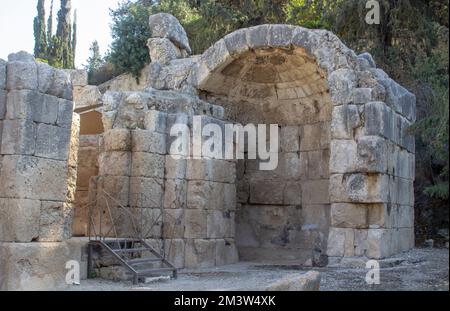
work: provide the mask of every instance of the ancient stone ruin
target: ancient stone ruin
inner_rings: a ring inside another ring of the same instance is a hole
[[[86,72],[58,70],[36,61],[26,53],[11,54],[7,62],[0,59],[0,289],[42,289],[64,284],[67,260],[78,260],[86,278],[86,248],[87,236],[129,237],[138,234],[178,268],[212,267],[242,261],[286,261],[308,266],[323,266],[347,257],[384,258],[414,247],[414,138],[407,129],[415,122],[415,96],[387,76],[383,70],[377,68],[369,53],[357,55],[330,32],[286,25],[264,25],[239,30],[227,35],[199,56],[192,56],[186,32],[173,16],[161,13],[150,17],[152,36],[148,42],[152,62],[143,70],[140,84],[126,74],[98,87],[87,85]],[[230,123],[279,124],[278,167],[274,170],[259,170],[259,160],[237,159],[193,158],[184,154],[173,155],[169,149],[176,138],[170,132],[173,124],[183,124],[192,129],[194,116],[205,124],[216,124],[221,128]]]

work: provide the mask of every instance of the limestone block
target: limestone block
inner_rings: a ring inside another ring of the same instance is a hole
[[[167,38],[180,48],[184,50],[190,55],[191,51],[188,38],[184,29],[179,22],[175,17],[169,14],[165,13],[159,13],[150,16],[149,20],[149,24],[151,31],[151,38]]]
[[[253,181],[250,185],[250,202],[257,204],[283,204],[283,194],[285,186],[284,184],[277,181]]]
[[[290,47],[295,27],[288,25],[271,25],[270,30],[268,34],[269,36],[268,40],[269,46],[276,47],[280,48],[285,47],[285,48]]]
[[[105,152],[100,154],[99,159],[99,175],[104,176],[130,176],[131,172],[131,152],[115,151],[112,152]]]
[[[186,169],[187,163],[186,159],[180,158],[175,158],[171,155],[167,155],[165,158],[165,177],[168,179],[184,179],[186,176]]]
[[[331,139],[330,126],[329,122],[323,122],[325,123],[307,124],[302,127],[300,147],[300,151],[308,151],[324,149],[328,148]]]
[[[136,130],[131,130],[132,144],[132,152],[146,152],[162,154],[166,154],[166,135],[152,131],[146,130]]]
[[[224,185],[226,184],[220,183],[212,182],[197,180],[199,181],[189,181],[187,191],[187,207],[190,209],[203,209],[222,210],[225,208],[224,195]]]
[[[0,198],[0,241],[5,242],[31,242],[39,236],[39,219],[41,202],[37,200],[17,199]]]
[[[230,264],[237,263],[239,259],[237,250],[234,239],[217,239],[216,242],[216,257],[215,262],[216,266],[226,265]]]
[[[96,190],[93,194],[97,195],[96,196],[97,202],[97,208],[106,208],[108,204],[110,207],[123,206],[129,206],[130,178],[125,176],[108,176],[106,177],[99,177],[97,181]]]
[[[389,256],[393,253],[392,234],[392,229],[368,229],[368,250],[367,255],[369,258],[380,259],[385,258]]]
[[[355,73],[353,70],[345,69],[339,69],[334,71],[329,75],[328,79],[328,83],[331,95],[332,101],[334,103],[337,105],[350,103],[353,90],[357,85],[357,78]]]
[[[286,126],[281,128],[280,137],[281,152],[298,152],[300,149],[300,131],[299,127],[295,126]]]
[[[236,174],[236,170],[234,162],[212,159],[187,159],[187,167],[186,178],[189,180],[206,180],[218,182],[231,183],[235,183]]]
[[[40,62],[36,62],[37,69],[38,83],[38,89],[40,93],[46,94],[49,90],[53,82],[54,77],[55,73],[55,69],[47,64],[45,63]]]
[[[287,182],[285,185],[283,193],[283,204],[286,205],[301,205],[302,203],[302,196],[301,183],[299,182]]]
[[[229,53],[225,43],[225,40],[221,39],[222,40],[217,41],[214,45],[204,52],[201,57],[201,62],[204,62],[209,69],[213,70],[219,66],[224,66],[232,62],[232,60]]]
[[[213,267],[215,264],[216,250],[215,252],[216,244],[215,240],[193,239],[186,240],[185,252],[185,268],[200,268]]]
[[[368,65],[372,68],[376,68],[376,64],[371,54],[367,52],[366,52],[359,54],[358,57],[359,58],[365,59],[368,63]]]
[[[247,44],[250,48],[254,49],[267,47],[269,42],[268,43],[269,25],[260,25],[262,26],[257,26],[251,27],[247,29]]]
[[[6,69],[7,67],[7,63],[5,60],[1,59],[0,60],[0,90],[2,90],[6,88],[6,79],[7,73]]]
[[[36,127],[35,123],[27,120],[22,120],[19,119],[15,120],[4,120],[3,122],[2,137],[0,141],[1,143],[1,148],[0,153],[3,154],[32,155],[35,151],[36,141]]]
[[[330,173],[344,173],[353,172],[356,170],[357,156],[357,150],[358,144],[353,140],[332,140],[330,146]]]
[[[166,133],[166,129],[167,115],[166,113],[155,110],[151,110],[147,112],[146,111],[144,122],[144,128],[147,130],[164,134]]]
[[[1,89],[0,90],[0,120],[3,120],[5,118],[6,110],[6,104],[7,92],[5,90]]]
[[[187,208],[187,181],[180,179],[165,179],[164,198],[164,208],[169,209]]]
[[[37,67],[35,62],[12,61],[7,63],[7,90],[20,90],[22,89],[35,90],[38,88]]]
[[[330,203],[329,187],[329,183],[328,179],[323,179],[321,180],[316,180],[306,181],[302,182],[302,200],[304,204],[326,204]]]
[[[39,242],[59,242],[68,239],[72,236],[72,227],[73,205],[71,204],[60,202],[54,202],[44,201],[41,205],[40,213],[39,228]]]
[[[113,209],[113,217],[116,226],[117,234],[122,237],[136,237],[141,235],[145,238],[153,238],[158,239],[162,237],[162,211],[158,208],[137,208],[131,207],[125,212],[120,209]]]
[[[362,104],[370,102],[374,100],[373,89],[371,88],[354,88],[352,94],[352,102],[356,104]]]
[[[388,163],[388,148],[386,139],[376,136],[363,136],[358,139],[357,144],[357,170],[361,172],[380,173],[387,173]]]
[[[61,127],[70,128],[71,128],[73,115],[73,102],[68,100],[62,99],[59,100],[59,105],[57,121],[57,125]]]
[[[233,32],[225,36],[224,39],[228,51],[229,51],[230,55],[239,54],[244,52],[248,50],[249,48],[247,44],[247,33],[246,29],[240,29],[238,30]]]
[[[36,143],[36,148],[35,155],[41,157],[59,160],[67,160],[68,158],[69,148],[71,133],[70,129],[44,124],[40,124],[37,126]]]
[[[34,62],[35,60],[34,56],[27,52],[22,50],[18,52],[9,54],[8,57],[8,61],[11,62]]]
[[[150,38],[147,43],[148,49],[149,47],[150,57],[151,61],[155,61],[159,62],[164,65],[168,64],[172,60],[177,59],[182,57],[182,54],[179,48],[176,47],[169,39],[163,38]]]
[[[147,177],[164,178],[165,156],[157,154],[152,153],[138,152],[133,152],[132,155],[131,172],[131,176],[140,177]]]
[[[167,260],[173,264],[176,268],[180,269],[184,268],[185,256],[185,241],[182,239],[166,239],[164,242],[164,248]]]
[[[378,135],[384,137],[388,139],[394,140],[394,126],[393,122],[394,118],[392,110],[383,103],[381,102],[372,102],[365,104],[364,113],[365,116],[364,131],[366,135]]]
[[[269,285],[266,289],[266,291],[319,291],[320,289],[321,276],[319,272],[315,271],[310,271],[304,274],[300,274],[289,276],[273,284]]]
[[[185,227],[184,238],[205,238],[207,235],[207,221],[208,211],[196,209],[186,209],[185,212]]]
[[[393,251],[396,252],[404,252],[414,248],[415,243],[414,228],[410,227],[412,228],[402,228],[395,230],[392,231],[392,243]]]
[[[358,108],[356,105],[342,105],[340,106],[336,106],[333,108],[331,126],[331,137],[334,139],[349,139],[353,138],[355,129],[361,126],[361,120]]]
[[[0,246],[0,290],[32,290],[51,290],[65,285],[65,278],[67,273],[66,262],[70,260],[75,260],[82,262],[79,254],[65,243],[2,243]]]
[[[55,96],[59,98],[71,101],[73,100],[73,90],[72,92],[73,86],[71,81],[70,74],[65,70],[59,69],[55,69],[53,78],[50,86],[47,92],[47,94]]]
[[[156,178],[134,177],[130,177],[130,200],[129,204],[134,207],[151,208],[161,208],[163,204],[164,188],[164,182],[162,179]]]
[[[334,257],[349,257],[354,255],[354,230],[349,228],[337,228],[331,227],[329,231],[328,242],[327,255]]]
[[[389,180],[388,175],[382,174],[369,174],[369,175],[358,173],[353,174],[333,174],[330,178],[330,198],[331,202],[366,203],[385,203],[389,201]]]
[[[88,74],[87,70],[82,69],[80,70],[71,70],[69,71],[70,73],[71,80],[74,87],[82,87],[88,85]]]
[[[324,149],[322,150],[305,152],[304,155],[306,156],[307,160],[306,175],[308,179],[321,179],[328,178],[330,171],[329,167],[330,163],[330,149]],[[289,171],[290,167],[286,167],[286,171]]]
[[[367,205],[363,204],[337,203],[333,203],[335,204],[331,204],[331,226],[341,228],[368,228],[368,217],[369,209]]]
[[[206,222],[207,231],[206,238],[223,238],[227,237],[227,222],[226,220],[227,212],[220,211],[214,210],[212,210],[207,212],[207,224]]]
[[[126,129],[110,129],[112,130],[105,131],[103,135],[104,150],[108,152],[109,151],[131,151],[131,132]]]
[[[74,86],[73,93],[73,99],[76,109],[84,108],[89,107],[94,107],[102,103],[101,102],[102,94],[97,86]]]
[[[163,231],[163,238],[167,239],[184,238],[185,226],[185,218],[183,209],[165,209],[163,213],[163,220],[164,224]]]
[[[234,211],[236,208],[236,204],[237,194],[236,185],[234,184],[223,184],[223,209],[226,211]]]
[[[0,173],[0,197],[12,197],[53,201],[65,201],[67,190],[67,165],[65,161],[61,161],[28,156],[3,156],[2,167]]]
[[[413,228],[414,226],[414,207],[412,206],[406,206],[396,205],[395,211],[395,215],[393,216],[394,220],[394,227],[397,228]]]

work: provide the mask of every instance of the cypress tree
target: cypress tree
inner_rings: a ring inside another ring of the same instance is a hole
[[[45,0],[38,0],[37,9],[37,15],[34,20],[34,32],[35,42],[34,53],[36,58],[46,58],[47,46],[46,30],[45,19]]]
[[[51,1],[50,11],[47,23],[47,38],[48,44],[47,42],[48,49],[51,49],[53,33],[53,14],[54,0]]]
[[[58,38],[57,43],[59,46],[57,49],[55,62],[63,68],[67,68],[69,69],[74,67],[73,64],[72,35],[71,12],[72,7],[71,0],[61,0],[61,5],[60,10],[58,13],[58,22],[56,35]]]

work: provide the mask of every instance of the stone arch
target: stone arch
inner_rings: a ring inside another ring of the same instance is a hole
[[[402,225],[403,213],[412,215],[413,172],[399,173],[399,161],[411,164],[414,154],[413,140],[405,129],[415,121],[415,97],[377,68],[369,53],[359,55],[345,46],[334,34],[325,30],[313,30],[287,25],[262,25],[233,32],[217,42],[200,56],[190,72],[189,80],[203,99],[224,106],[227,119],[244,123],[280,123],[285,136],[281,140],[289,140],[299,130],[300,143],[286,142],[287,150],[281,148],[282,174],[290,174],[299,164],[299,179],[294,181],[294,187],[289,189],[290,178],[261,175],[262,183],[247,183],[248,195],[240,204],[252,203],[252,194],[263,198],[253,198],[255,204],[262,203],[262,207],[238,212],[236,218],[238,247],[240,237],[255,229],[255,222],[260,221],[261,230],[252,234],[260,237],[259,242],[244,236],[242,244],[255,246],[241,253],[241,259],[271,259],[272,254],[277,254],[277,259],[302,259],[304,263],[325,264],[328,256],[334,257],[363,256],[375,258],[385,257],[413,246],[413,225],[411,216],[406,216]],[[262,245],[282,246],[274,253],[272,249],[260,252]],[[246,217],[251,225],[240,228],[239,222]],[[252,164],[246,163],[241,181],[246,179],[247,169]],[[277,211],[276,204],[295,207]],[[296,201],[295,191],[301,191],[301,201]],[[407,194],[405,199],[399,191],[403,186]],[[265,202],[264,192],[270,193],[270,199]],[[265,236],[263,231],[268,228],[274,231]],[[282,252],[292,247],[296,248],[294,252]],[[272,196],[281,192],[277,202]],[[319,176],[324,182],[317,181],[314,175]],[[394,154],[389,158],[387,149]],[[297,152],[298,158],[290,157]]]

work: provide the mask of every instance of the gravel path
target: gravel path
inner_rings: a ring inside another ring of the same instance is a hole
[[[397,291],[418,290],[422,291],[449,290],[449,256],[448,249],[420,249],[415,249],[392,258],[380,261],[381,268],[380,273],[381,285],[366,285],[365,276],[368,270],[364,268],[364,263],[359,261],[349,261],[345,264],[334,265],[324,268],[314,268],[314,270],[320,271],[322,276],[321,290],[328,291],[377,290]],[[115,282],[99,279],[85,280],[78,286],[68,286],[58,290],[81,291],[156,291],[160,290],[169,291],[203,291],[207,290],[230,291],[264,290],[266,286],[290,274],[311,270],[294,265],[261,264],[250,262],[243,262],[218,268],[188,270],[180,270],[178,279],[145,284],[133,285],[129,282]]]

